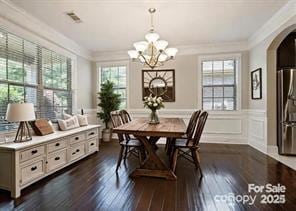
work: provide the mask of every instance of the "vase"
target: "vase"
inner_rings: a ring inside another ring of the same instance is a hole
[[[158,115],[156,110],[151,110],[150,117],[149,125],[150,124],[159,124],[159,120]]]

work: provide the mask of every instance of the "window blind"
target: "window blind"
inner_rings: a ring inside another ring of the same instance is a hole
[[[37,118],[47,118],[53,120],[59,117],[63,110],[69,113],[73,112],[72,111],[71,72],[71,59],[56,53],[37,44],[23,39],[0,28],[0,130],[8,130],[15,127],[15,125],[5,121],[5,116],[8,103],[26,102],[30,102],[34,104]]]

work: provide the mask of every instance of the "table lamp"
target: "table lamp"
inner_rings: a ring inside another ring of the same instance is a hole
[[[14,142],[22,142],[32,140],[29,127],[28,125],[28,121],[36,120],[35,119],[34,105],[31,103],[10,103],[12,104],[8,104],[6,115],[6,120],[10,122],[19,122],[19,126],[16,134]]]

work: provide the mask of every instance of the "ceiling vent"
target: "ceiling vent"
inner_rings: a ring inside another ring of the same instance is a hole
[[[80,23],[83,21],[73,12],[67,12],[66,14],[76,23]]]

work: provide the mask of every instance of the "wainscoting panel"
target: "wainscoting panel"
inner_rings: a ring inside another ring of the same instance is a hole
[[[209,112],[209,116],[208,119],[201,142],[214,143],[220,143],[243,144],[247,144],[247,117],[244,111],[231,111],[229,112]],[[190,117],[194,110],[190,109],[164,109],[159,111],[159,117],[174,117],[183,118],[186,124],[188,124]],[[148,117],[150,112],[146,109],[130,109],[129,111],[134,118],[141,117]]]
[[[248,129],[249,127],[248,135],[249,145],[263,152],[263,153],[267,153],[267,135],[266,137],[267,129],[267,123],[266,112],[263,110],[249,110],[248,112],[247,110],[248,116]]]

